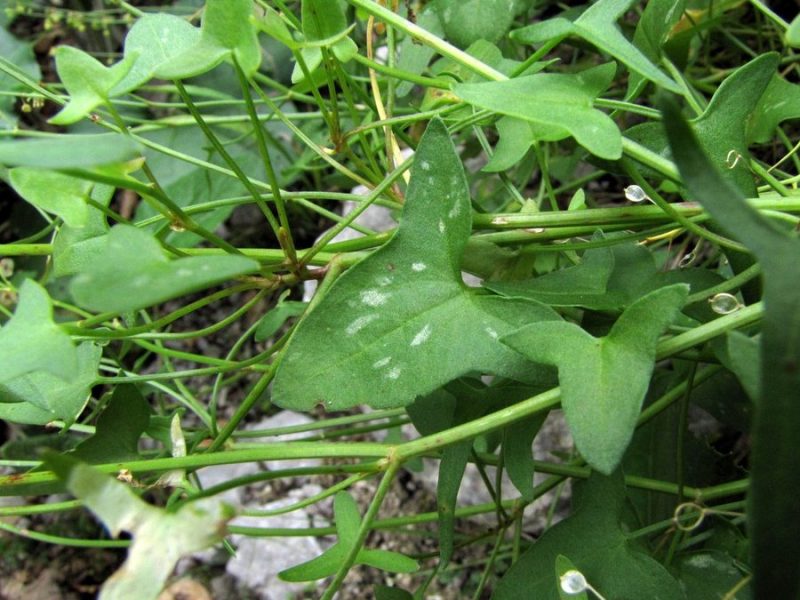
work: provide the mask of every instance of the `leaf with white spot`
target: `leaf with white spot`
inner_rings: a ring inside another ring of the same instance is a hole
[[[142,308],[223,282],[234,277],[257,271],[259,266],[257,262],[243,256],[226,255],[222,256],[187,257],[174,260],[169,260],[158,242],[149,234],[132,226],[120,225],[115,227],[94,246],[96,254],[86,259],[85,270],[75,277],[70,289],[74,298],[81,306],[98,311],[123,312]]]
[[[443,122],[433,120],[419,144],[400,227],[390,242],[344,274],[331,288],[314,310],[299,324],[276,375],[272,396],[278,405],[297,410],[309,410],[319,403],[330,409],[342,409],[363,403],[375,407],[400,407],[458,377],[471,372],[492,373],[520,380],[535,380],[543,372],[497,340],[528,322],[559,319],[554,311],[537,302],[493,296],[463,286],[460,270],[461,257],[471,230],[471,215],[468,190],[463,168]]]

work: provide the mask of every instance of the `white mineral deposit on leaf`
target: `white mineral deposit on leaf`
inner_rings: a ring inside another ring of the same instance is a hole
[[[389,294],[372,289],[362,291],[360,295],[362,303],[372,307],[376,307],[385,304],[389,296]]]
[[[427,324],[415,335],[410,344],[412,347],[420,345],[430,338],[432,329],[430,324]]]
[[[709,298],[709,301],[711,308],[715,313],[723,315],[730,314],[739,310],[742,306],[736,297],[728,293],[719,293]]]
[[[377,284],[380,286],[385,287],[391,284],[393,280],[391,277],[387,276],[382,276],[377,279]]]
[[[368,315],[364,315],[357,318],[353,321],[346,327],[345,332],[348,336],[352,336],[362,329],[367,325],[378,318],[378,315],[372,314]]]
[[[451,209],[448,214],[449,219],[454,219],[458,217],[460,213],[461,209],[461,206],[459,201],[457,200],[453,205]]]
[[[423,161],[420,162],[420,168],[424,171],[429,171],[431,167],[429,162],[423,160]]]
[[[446,227],[444,222],[443,220],[439,220],[438,225],[438,229],[441,234],[444,234],[445,232]]]
[[[421,272],[427,269],[427,265],[425,263],[421,262],[416,262],[411,265],[412,270],[416,272]]]
[[[188,277],[192,275],[192,271],[188,269],[183,268],[179,268],[176,272],[176,276],[181,277]]]
[[[488,335],[494,339],[498,339],[498,335],[497,331],[490,327],[486,327],[485,330]]]
[[[394,367],[386,373],[386,378],[393,380],[394,380],[398,379],[401,373],[401,369],[398,367]]]
[[[378,369],[383,367],[389,364],[389,363],[392,359],[392,357],[388,356],[374,362],[371,366],[375,369]]]
[[[625,188],[624,192],[626,199],[630,201],[635,203],[639,203],[649,199],[649,198],[645,192],[640,186],[636,185],[630,185]]]

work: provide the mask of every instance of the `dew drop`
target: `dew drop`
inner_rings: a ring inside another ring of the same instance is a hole
[[[624,194],[627,200],[636,203],[640,203],[646,200],[649,200],[649,198],[645,192],[640,186],[636,185],[628,185],[624,190]]]
[[[709,298],[709,301],[711,308],[715,313],[723,315],[730,314],[738,310],[743,307],[736,297],[728,293],[719,293]]]
[[[0,261],[0,277],[9,278],[13,276],[15,265],[13,259],[9,258],[2,258]]]
[[[679,268],[686,268],[692,265],[695,259],[695,254],[690,252],[682,257],[679,263]]]
[[[569,570],[560,576],[560,584],[561,588],[565,593],[575,595],[583,592],[588,589],[588,584],[584,576],[580,571],[574,570]]]

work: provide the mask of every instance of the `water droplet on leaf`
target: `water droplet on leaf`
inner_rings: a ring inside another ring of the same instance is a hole
[[[692,265],[695,259],[695,254],[690,252],[682,257],[679,263],[679,268],[686,268]]]
[[[636,185],[630,185],[625,188],[624,192],[626,199],[630,201],[630,202],[639,203],[650,199],[645,192],[640,186]]]
[[[709,301],[711,308],[715,313],[723,315],[735,312],[741,308],[742,306],[735,296],[728,293],[718,293],[710,298]]]
[[[580,571],[574,570],[569,570],[560,576],[560,586],[563,591],[568,594],[578,594],[587,590],[588,586],[587,582],[584,576]]]

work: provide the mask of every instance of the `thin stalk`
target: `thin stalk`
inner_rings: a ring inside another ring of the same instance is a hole
[[[234,55],[234,65],[240,84],[248,113],[256,139],[258,148],[271,189],[272,197],[277,209],[280,224],[276,233],[290,263],[294,268],[297,264],[297,257],[285,206],[280,187],[267,146],[264,131],[258,118],[257,112],[251,95],[250,88],[254,83],[246,77]],[[272,212],[257,192],[256,194],[257,204],[265,216],[269,213],[268,221],[272,216],[271,225],[274,220]]]
[[[178,79],[174,83],[179,94],[191,114],[206,137],[220,156],[234,173],[251,195],[254,201],[258,205],[276,236],[279,236],[280,226],[271,211],[266,206],[261,198],[260,193],[255,187],[236,161],[232,158],[223,145],[205,121],[184,86]],[[247,96],[247,88],[243,89]],[[275,188],[272,193],[275,194]]]
[[[383,501],[390,488],[396,474],[401,465],[400,461],[391,461],[378,487],[366,513],[363,518],[356,537],[352,545],[329,587],[325,591],[320,600],[332,600],[355,561],[359,552],[364,544]]]

